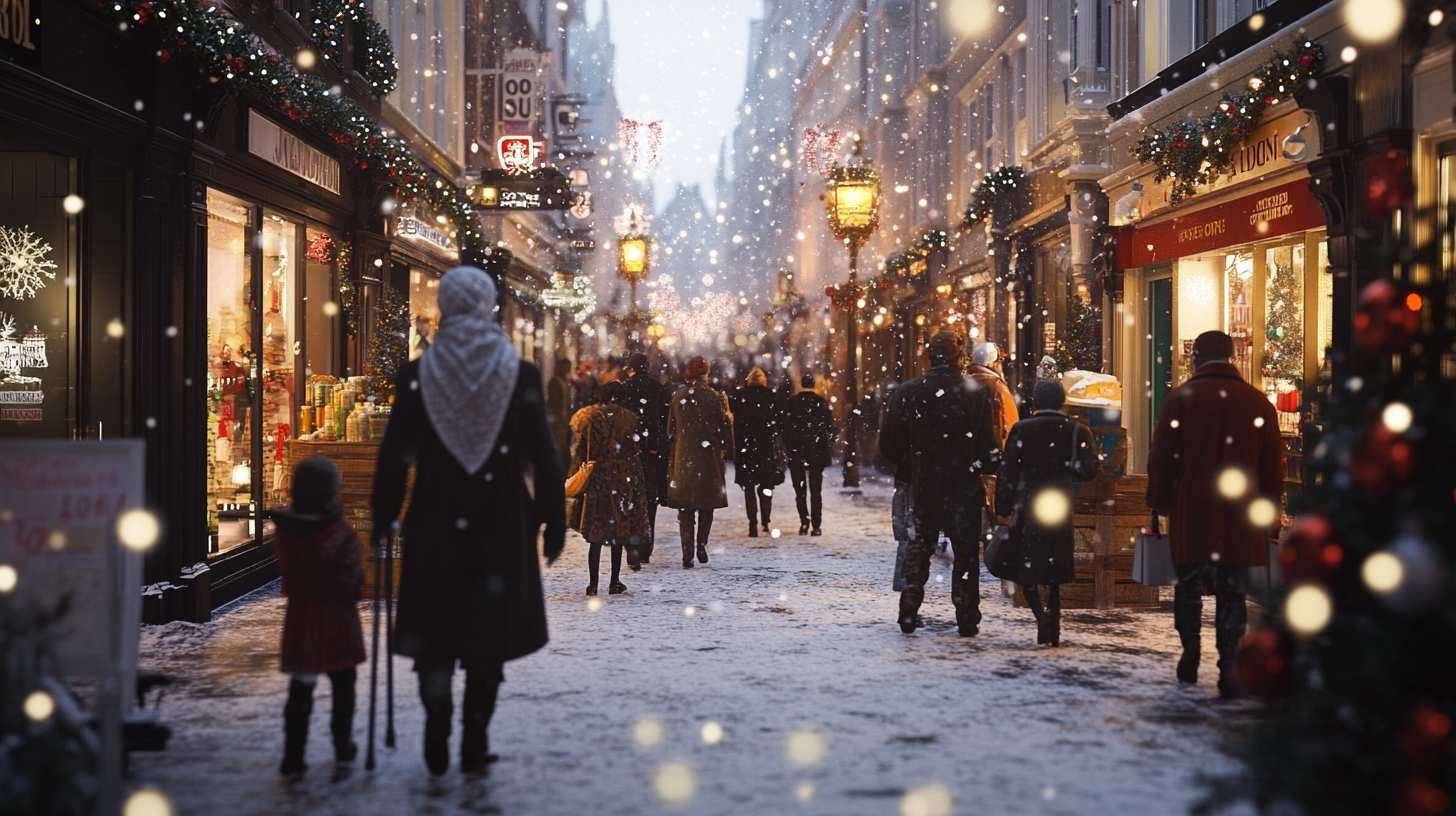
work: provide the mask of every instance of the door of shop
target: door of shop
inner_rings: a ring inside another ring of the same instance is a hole
[[[1156,425],[1164,399],[1173,386],[1174,359],[1173,352],[1173,289],[1171,277],[1150,281],[1149,308],[1150,344],[1149,355],[1152,402],[1148,431],[1149,441]]]

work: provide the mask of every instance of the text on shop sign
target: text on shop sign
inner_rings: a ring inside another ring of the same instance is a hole
[[[339,162],[307,144],[303,140],[250,109],[248,147],[250,152],[306,180],[337,194],[341,191]]]
[[[1130,269],[1321,227],[1325,224],[1324,212],[1309,190],[1309,179],[1302,178],[1277,187],[1197,210],[1149,225],[1123,229],[1117,236],[1117,269]]]

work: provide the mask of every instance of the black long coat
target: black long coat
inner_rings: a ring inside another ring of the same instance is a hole
[[[1090,429],[1059,411],[1044,410],[1014,425],[1007,440],[1005,457],[997,481],[995,506],[996,516],[1016,516],[1006,543],[1006,555],[995,574],[1024,586],[1068,583],[1075,580],[1073,518],[1073,481],[1089,480],[1098,474],[1099,462],[1096,445]],[[1043,510],[1038,512],[1039,499]]]
[[[624,391],[623,407],[637,415],[638,449],[650,502],[658,502],[666,495],[668,442],[666,432],[668,408],[672,391],[655,378],[638,372],[622,380]]]
[[[787,399],[780,421],[781,431],[786,455],[791,462],[801,463],[812,469],[821,470],[829,466],[831,457],[831,447],[835,434],[834,418],[827,400],[815,392],[805,390]]]
[[[994,474],[1000,465],[1001,451],[996,437],[993,410],[989,393],[951,366],[937,366],[925,375],[898,386],[892,393],[890,405],[883,417],[879,440],[880,451],[899,467],[897,480],[909,480],[914,506],[945,506],[946,502],[962,503],[975,509],[986,506],[986,494],[980,476]]]
[[[778,485],[784,483],[784,458],[778,444],[778,422],[781,409],[781,397],[767,386],[751,385],[738,390],[730,395],[730,409],[733,415],[735,450],[735,484],[742,486]]]
[[[555,447],[537,367],[522,360],[512,399],[494,452],[478,472],[469,475],[443,445],[424,408],[417,360],[401,368],[393,411],[379,455],[372,505],[375,520],[396,519],[404,499],[408,467],[418,466],[409,510],[402,527],[402,570],[394,651],[426,662],[460,659],[465,666],[499,663],[526,655],[546,645],[548,635],[536,540],[541,524],[546,524],[544,550],[549,559],[561,554],[565,533],[563,475]],[[527,467],[534,471],[535,499],[527,487]]]

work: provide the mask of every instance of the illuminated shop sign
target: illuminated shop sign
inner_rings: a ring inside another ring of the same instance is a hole
[[[248,148],[250,152],[310,182],[337,194],[341,191],[340,181],[341,177],[339,162],[309,145],[301,139],[254,111],[249,110]]]
[[[397,221],[397,230],[398,234],[425,241],[447,251],[454,251],[454,245],[450,238],[429,224],[410,217],[400,217]]]

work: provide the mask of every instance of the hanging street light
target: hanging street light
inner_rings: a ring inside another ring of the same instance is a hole
[[[859,490],[858,430],[860,410],[858,392],[858,312],[863,302],[857,275],[857,258],[859,249],[878,228],[881,187],[880,177],[871,166],[870,160],[863,159],[854,164],[836,164],[826,175],[826,215],[831,233],[849,248],[850,260],[847,289],[851,292],[845,308],[848,314],[847,349],[847,440],[843,471],[843,485],[848,490]],[[859,133],[853,135],[852,160],[861,155],[862,143]]]
[[[636,285],[644,279],[650,271],[650,256],[652,239],[639,230],[634,210],[631,217],[627,232],[619,238],[617,259],[619,278],[629,283],[632,292],[631,307],[636,308]]]

